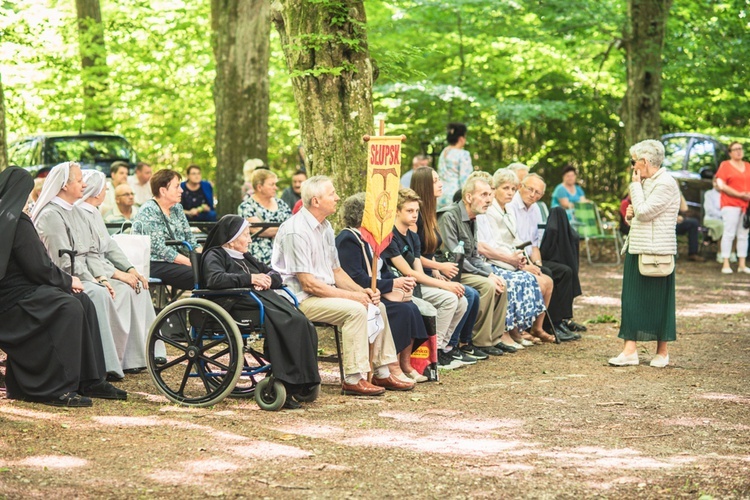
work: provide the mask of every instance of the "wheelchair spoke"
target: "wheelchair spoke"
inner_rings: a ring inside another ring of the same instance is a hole
[[[176,393],[184,397],[184,390],[189,378],[190,373],[193,365],[193,361],[188,359],[188,363],[185,370],[182,381]]]
[[[169,337],[165,336],[159,332],[156,336],[157,339],[162,341],[171,346],[179,349],[185,352],[187,351],[187,347],[183,345]]]
[[[215,356],[210,356],[200,355],[199,358],[208,364],[214,365],[218,367],[225,372],[229,370],[229,366],[219,362],[214,358],[224,355],[220,353]],[[228,353],[228,350],[224,351]]]
[[[196,371],[204,386],[206,392],[210,393],[213,389],[209,383],[206,376],[205,369],[200,363],[195,363]]]
[[[179,364],[188,359],[187,355],[185,355],[174,359],[165,364],[160,366],[158,364],[155,368],[155,372],[159,373],[178,364]]]

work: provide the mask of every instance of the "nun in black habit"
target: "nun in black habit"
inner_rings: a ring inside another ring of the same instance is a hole
[[[28,215],[22,212],[34,184],[30,175],[22,169],[13,166],[0,173],[0,249],[0,346],[7,354],[6,386],[8,398],[37,402],[58,406],[83,407],[92,405],[91,397],[114,399],[126,399],[127,394],[105,381],[105,364],[95,308],[87,295],[83,293],[83,286],[80,280],[67,274],[52,263]]]
[[[271,362],[273,375],[284,384],[291,396],[303,389],[309,389],[320,383],[317,361],[317,335],[314,327],[303,314],[286,299],[272,290],[282,288],[282,277],[265,264],[257,260],[248,251],[250,240],[249,223],[238,215],[224,215],[209,232],[202,255],[201,274],[201,286],[210,289],[251,288],[263,303],[265,310],[265,353]],[[258,312],[255,300],[248,296],[215,298],[238,322],[253,311]],[[300,406],[289,398],[285,407],[291,408]]]

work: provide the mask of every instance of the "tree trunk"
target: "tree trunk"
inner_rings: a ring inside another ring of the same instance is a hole
[[[7,138],[6,133],[5,113],[4,98],[1,76],[0,77],[0,172],[7,168],[8,164]]]
[[[216,63],[216,78],[214,90],[215,114],[215,141],[217,198],[219,202],[217,209],[220,214],[235,213],[242,199],[243,169],[244,161],[257,157],[267,163],[268,141],[269,90],[268,74],[269,60],[270,10],[268,0],[211,0],[212,24],[214,35],[214,52]]]
[[[79,50],[82,66],[81,78],[83,83],[84,98],[84,128],[88,130],[111,130],[113,121],[108,89],[108,69],[106,61],[106,48],[104,38],[104,28],[102,22],[100,4],[99,0],[76,0],[77,22],[79,37]]]
[[[367,164],[366,148],[361,136],[373,133],[372,87],[373,81],[373,67],[370,59],[365,30],[366,16],[363,2],[355,0],[331,0],[324,3],[305,0],[277,0],[273,5],[273,20],[278,30],[293,85],[295,101],[299,111],[301,132],[308,159],[309,175],[330,175],[341,198],[365,189]]]
[[[673,0],[628,0],[628,23],[624,34],[625,46],[627,54],[627,89],[624,99],[622,116],[625,127],[625,138],[628,146],[646,139],[658,139],[660,135],[660,111],[662,87],[661,77],[662,71],[662,57],[668,14]]]

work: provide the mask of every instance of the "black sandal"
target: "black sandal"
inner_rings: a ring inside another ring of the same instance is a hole
[[[62,407],[90,407],[94,404],[90,398],[80,395],[76,392],[67,392],[57,398],[53,398],[42,402],[43,404],[51,406]]]

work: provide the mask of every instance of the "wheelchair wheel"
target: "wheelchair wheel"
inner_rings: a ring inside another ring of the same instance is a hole
[[[169,305],[158,315],[149,332],[147,343],[147,360],[149,372],[157,388],[171,401],[184,405],[201,407],[215,405],[232,392],[241,374],[243,363],[242,338],[232,318],[223,308],[211,301],[191,298],[180,300]],[[166,344],[167,364],[157,365],[155,361],[155,350],[158,340]]]
[[[320,393],[320,383],[310,388],[305,389],[294,395],[295,399],[300,402],[314,402],[318,397]]]
[[[280,381],[274,380],[270,376],[258,382],[254,392],[256,402],[261,409],[268,411],[277,411],[282,408],[286,400],[286,389]]]

